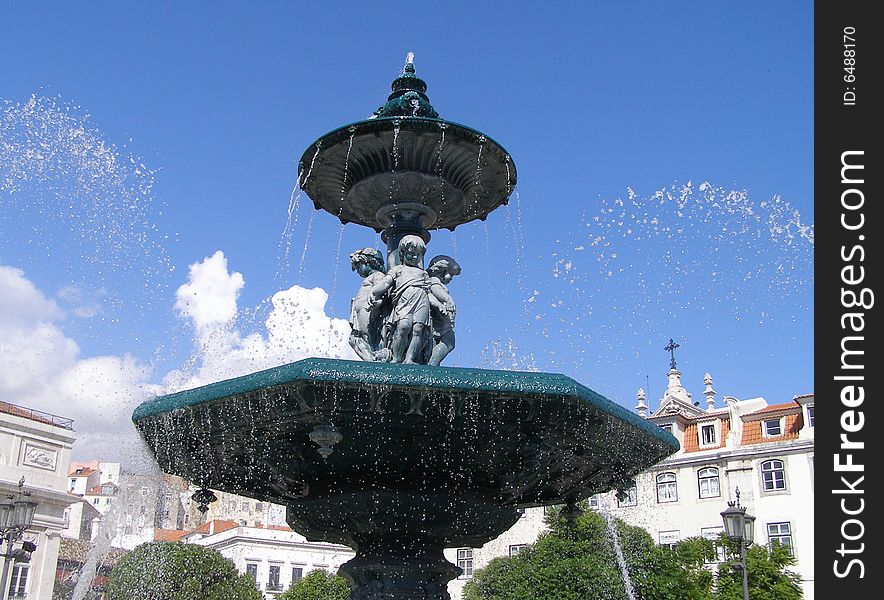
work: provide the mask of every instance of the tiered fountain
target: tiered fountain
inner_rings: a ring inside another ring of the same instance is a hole
[[[577,501],[595,493],[624,487],[634,475],[678,449],[675,438],[568,377],[559,374],[485,370],[437,366],[454,345],[454,306],[445,286],[460,269],[452,257],[435,257],[424,271],[424,250],[432,231],[482,219],[509,199],[517,178],[510,155],[494,140],[472,129],[438,118],[409,59],[388,100],[371,118],[331,131],[308,148],[301,160],[299,182],[316,206],[342,220],[374,228],[387,245],[386,255],[369,247],[350,255],[354,269],[365,279],[353,303],[351,343],[363,361],[311,358],[234,379],[156,398],[139,406],[132,417],[164,472],[180,475],[206,488],[194,497],[204,504],[213,499],[209,487],[287,506],[290,527],[312,540],[347,544],[357,553],[340,571],[351,582],[352,600],[448,599],[447,582],[461,572],[442,556],[445,547],[477,547],[498,536],[518,521],[520,508],[564,503],[573,517]]]

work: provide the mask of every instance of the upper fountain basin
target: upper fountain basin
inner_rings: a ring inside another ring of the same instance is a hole
[[[315,207],[323,209],[337,217],[344,223],[352,222],[371,227],[379,232],[389,225],[377,216],[381,209],[392,204],[417,203],[425,205],[435,213],[436,221],[428,229],[454,228],[458,225],[478,219],[484,220],[491,211],[506,203],[516,184],[516,169],[510,156],[500,144],[474,129],[441,119],[416,116],[371,118],[335,129],[317,140],[304,152],[299,164],[299,180],[301,187],[313,201]]]
[[[675,437],[564,375],[555,374],[361,362],[313,358],[146,401],[136,409],[133,419],[164,472],[179,475],[206,487],[290,505],[304,499],[371,490],[403,489],[483,499],[501,506],[518,507],[557,503],[624,486],[634,475],[679,449]],[[340,433],[340,441],[328,443],[332,452],[324,459],[310,433]]]

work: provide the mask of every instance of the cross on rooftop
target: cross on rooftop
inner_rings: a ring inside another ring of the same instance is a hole
[[[677,369],[676,362],[674,354],[674,350],[680,347],[680,344],[676,343],[671,337],[669,343],[663,350],[669,351],[671,355],[670,368],[673,370]]]

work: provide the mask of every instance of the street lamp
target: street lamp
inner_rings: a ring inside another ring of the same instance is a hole
[[[746,507],[741,506],[739,502],[740,496],[739,488],[735,488],[736,501],[729,501],[727,509],[720,513],[724,523],[725,535],[738,545],[740,553],[740,560],[730,563],[742,571],[742,578],[743,600],[749,600],[748,587],[748,576],[746,558],[746,550],[754,541],[754,525],[755,517],[746,513]]]
[[[31,553],[36,549],[36,545],[31,542],[23,542],[21,548],[13,549],[15,543],[31,525],[38,505],[37,501],[29,500],[30,492],[23,490],[25,479],[23,476],[18,483],[19,488],[17,497],[9,493],[6,499],[0,501],[0,548],[2,548],[2,542],[6,541],[6,550],[0,555],[3,559],[2,575],[0,573],[0,600],[5,600],[8,592],[8,585],[9,569],[11,564],[18,561],[27,562]]]

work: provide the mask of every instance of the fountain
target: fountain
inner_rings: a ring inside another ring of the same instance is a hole
[[[506,202],[516,182],[515,165],[501,145],[477,131],[439,118],[409,58],[387,101],[371,118],[336,129],[317,140],[305,151],[299,166],[299,183],[315,205],[342,220],[374,228],[386,244],[386,254],[370,247],[350,255],[353,268],[365,279],[353,302],[351,343],[363,361],[311,358],[237,378],[155,398],[138,406],[132,418],[164,472],[180,475],[206,488],[197,501],[211,502],[211,487],[286,506],[289,525],[310,540],[347,544],[357,553],[340,571],[351,582],[353,600],[408,599],[447,600],[447,583],[461,571],[443,558],[444,547],[477,547],[495,538],[518,521],[520,508],[564,503],[571,518],[578,516],[577,501],[595,493],[626,487],[634,475],[677,450],[676,438],[568,377],[558,374],[443,367],[439,364],[454,346],[454,306],[446,286],[461,268],[452,257],[436,256],[424,271],[424,252],[432,231],[483,219]]]

